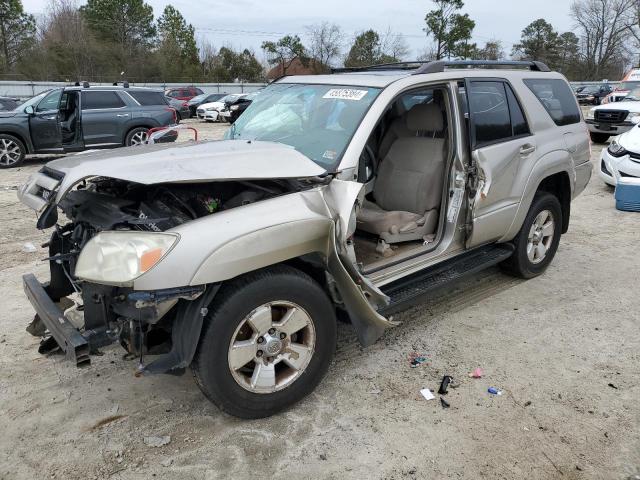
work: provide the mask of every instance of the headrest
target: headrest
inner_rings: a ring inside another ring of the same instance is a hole
[[[414,106],[407,112],[406,121],[407,128],[411,131],[419,131],[438,132],[443,130],[443,117],[439,106],[434,103],[430,103],[428,104],[418,104]]]

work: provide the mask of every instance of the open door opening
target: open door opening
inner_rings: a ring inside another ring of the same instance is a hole
[[[361,157],[358,181],[365,183],[366,197],[357,217],[357,230],[353,240],[357,259],[365,273],[373,272],[412,256],[427,253],[436,247],[442,235],[447,201],[447,181],[452,164],[453,154],[451,131],[451,110],[447,88],[430,86],[403,93],[392,103],[371,135]]]
[[[60,104],[59,114],[60,122],[60,129],[62,140],[62,146],[65,151],[78,151],[83,149],[84,145],[81,124],[80,94],[76,91],[65,91],[62,96]]]

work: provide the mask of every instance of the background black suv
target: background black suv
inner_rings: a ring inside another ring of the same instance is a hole
[[[0,169],[20,165],[27,153],[42,153],[71,152],[89,149],[139,145],[148,139],[148,130],[155,127],[168,126],[176,123],[176,111],[167,104],[163,92],[139,87],[99,86],[84,87],[74,86],[47,91],[36,96],[9,112],[0,112]]]

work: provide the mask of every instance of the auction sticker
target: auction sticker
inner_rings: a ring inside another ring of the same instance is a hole
[[[367,90],[349,89],[330,89],[322,98],[328,99],[332,99],[353,100],[357,101],[362,99],[368,92]]]

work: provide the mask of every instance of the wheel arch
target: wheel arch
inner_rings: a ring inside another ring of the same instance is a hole
[[[22,134],[14,131],[3,129],[0,132],[1,135],[9,135],[14,137],[20,141],[23,145],[25,148],[27,154],[33,153],[34,150],[30,140],[28,142]]]
[[[539,184],[535,192],[547,192],[552,194],[557,197],[561,205],[562,215],[562,228],[561,233],[565,234],[568,230],[570,217],[571,191],[571,184],[569,176],[566,171],[562,171],[544,178]]]

